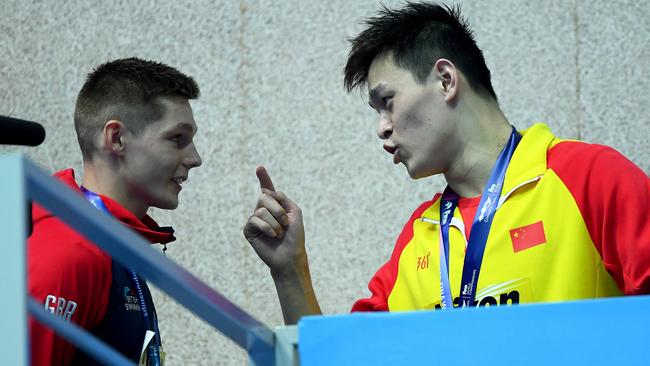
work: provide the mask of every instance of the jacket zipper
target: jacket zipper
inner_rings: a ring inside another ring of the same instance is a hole
[[[498,202],[497,209],[498,210],[509,196],[513,193],[518,189],[528,184],[532,183],[541,179],[542,175],[540,175],[528,180],[523,182],[514,187],[508,192],[504,195],[501,196]],[[450,225],[461,231],[463,238],[465,242],[465,247],[468,244],[466,238],[465,231],[465,227],[463,221],[455,217],[452,217]],[[431,219],[424,217],[419,218],[421,221],[436,225],[440,225],[440,221]]]

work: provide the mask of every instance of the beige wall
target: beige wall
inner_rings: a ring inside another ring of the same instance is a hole
[[[375,135],[375,116],[360,93],[345,94],[342,85],[342,71],[348,50],[346,39],[360,31],[359,18],[372,15],[379,5],[374,1],[269,1],[105,1],[23,1],[5,0],[0,32],[0,114],[43,122],[47,129],[47,141],[38,148],[23,151],[49,171],[82,165],[72,126],[74,100],[87,72],[96,64],[119,57],[136,56],[160,60],[195,76],[202,90],[202,98],[193,104],[200,131],[195,140],[205,162],[193,173],[181,196],[181,207],[173,212],[154,211],[152,215],[162,223],[175,225],[178,239],[167,255],[270,326],[281,325],[282,319],[269,273],[244,240],[240,231],[255,202],[258,190],[254,172],[256,164],[265,164],[280,188],[303,207],[315,289],[326,313],[346,313],[354,300],[367,294],[366,282],[389,255],[396,235],[416,205],[444,186],[439,178],[411,181],[402,166],[395,167]],[[650,9],[644,2],[591,0],[562,1],[470,0],[461,2],[485,54],[503,110],[514,125],[522,129],[536,121],[546,121],[558,135],[612,145],[648,172],[650,168],[648,87],[650,78]],[[224,337],[193,317],[163,294],[157,294],[158,311],[171,365],[237,365],[245,363],[246,355]]]

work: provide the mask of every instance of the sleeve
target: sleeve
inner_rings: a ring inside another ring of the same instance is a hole
[[[404,248],[413,238],[413,224],[432,203],[439,197],[437,196],[431,201],[425,202],[418,207],[403,228],[397,240],[392,254],[390,258],[375,274],[370,281],[368,287],[371,293],[370,297],[357,300],[353,305],[351,312],[364,311],[388,311],[388,298],[392,290],[396,280],[399,266],[399,259]]]
[[[650,195],[650,178],[640,168],[615,150],[606,146],[567,141],[555,145],[549,152],[549,166],[561,179],[574,197],[583,217],[590,236],[607,269],[623,292],[628,295],[650,293]]]
[[[67,321],[71,321],[88,330],[98,324],[105,315],[108,304],[108,296],[111,283],[111,260],[107,255],[73,231],[64,227],[60,221],[52,218],[46,221],[54,221],[58,225],[44,224],[37,224],[32,235],[28,241],[27,253],[28,259],[28,293],[42,304],[46,310]],[[29,327],[31,346],[31,365],[70,365],[76,348],[62,338],[56,336],[53,330],[37,322],[30,316]]]

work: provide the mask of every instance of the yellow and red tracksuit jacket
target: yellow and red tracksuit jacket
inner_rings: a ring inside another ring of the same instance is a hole
[[[500,200],[487,241],[477,288],[476,305],[502,305],[522,303],[563,301],[633,294],[650,293],[650,179],[643,171],[619,153],[609,147],[556,138],[545,124],[537,124],[522,132],[523,137],[515,151],[507,170]],[[439,308],[441,300],[439,263],[440,193],[430,201],[424,202],[413,214],[398,238],[390,260],[378,270],[369,283],[371,297],[358,300],[351,311],[395,311]],[[460,199],[450,226],[449,278],[454,301],[457,306],[466,245],[480,197]]]

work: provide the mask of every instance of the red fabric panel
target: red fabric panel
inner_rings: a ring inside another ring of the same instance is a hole
[[[111,281],[111,260],[107,255],[54,217],[50,217],[35,225],[34,232],[28,241],[27,252],[28,290],[30,295],[49,310],[64,318],[69,314],[69,320],[87,329],[99,323],[106,312]],[[30,318],[29,325],[31,344],[31,365],[69,365],[76,349],[57,335],[51,330],[41,325]],[[39,207],[35,207],[35,213],[43,209]]]
[[[574,197],[585,222],[591,238],[607,269],[625,294],[650,294],[650,179],[641,169],[615,150],[606,146],[569,141],[558,144],[550,149],[548,155],[548,167],[558,175]]]
[[[458,208],[462,217],[465,228],[465,232],[466,240],[469,241],[469,238],[473,224],[473,221],[475,217],[481,197],[479,195],[478,197],[466,198],[460,197],[458,204]]]

